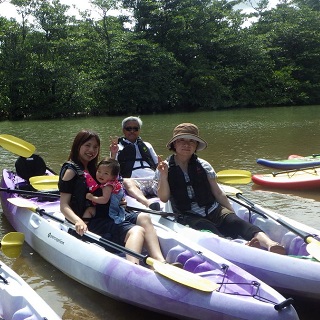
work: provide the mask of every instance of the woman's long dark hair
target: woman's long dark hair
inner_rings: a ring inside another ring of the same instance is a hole
[[[100,147],[100,138],[96,132],[89,130],[82,129],[79,133],[78,133],[74,139],[68,159],[74,162],[82,167],[83,165],[80,160],[79,153],[81,146],[87,142],[89,140],[93,138],[96,139],[99,149],[97,156],[88,163],[88,169],[90,174],[91,174],[94,178],[99,159]]]

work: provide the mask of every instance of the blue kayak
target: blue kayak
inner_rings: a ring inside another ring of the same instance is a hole
[[[317,155],[307,156],[302,156],[292,155],[287,158],[289,159],[281,160],[270,160],[262,158],[257,159],[257,163],[264,166],[271,168],[283,170],[297,169],[304,168],[319,166],[320,166],[320,155],[316,154]]]

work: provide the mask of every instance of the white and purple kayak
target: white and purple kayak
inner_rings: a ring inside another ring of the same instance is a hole
[[[286,255],[281,255],[270,252],[266,250],[245,245],[247,241],[240,239],[229,239],[221,237],[209,232],[198,231],[183,225],[176,222],[172,216],[164,217],[159,214],[152,214],[152,220],[169,228],[188,239],[192,239],[192,241],[221,256],[239,266],[262,280],[282,293],[291,295],[320,300],[320,262],[313,258],[306,249],[307,245],[303,238],[264,214],[264,216],[249,209],[249,205],[235,197],[229,197],[235,212],[239,217],[261,228],[270,238],[284,246],[286,250]],[[320,242],[320,231],[278,214],[278,217],[303,233],[314,236]],[[143,208],[135,199],[127,198],[128,206]],[[273,212],[256,205],[255,208],[259,208],[261,212],[273,214]],[[169,204],[165,204],[162,210],[166,212],[172,212]],[[320,249],[319,242],[317,242],[316,250]]]
[[[263,282],[232,263],[195,243],[191,242],[158,223],[154,223],[163,253],[169,263],[180,262],[188,278],[189,274],[216,285],[215,289],[207,292],[195,289],[164,276],[142,264],[138,265],[132,263],[125,259],[124,254],[116,254],[108,251],[101,245],[80,240],[68,233],[68,225],[59,209],[59,200],[43,201],[37,197],[22,199],[22,193],[18,191],[10,191],[22,185],[23,181],[14,173],[4,169],[1,184],[1,201],[4,214],[15,229],[25,234],[25,241],[46,260],[67,275],[86,286],[107,296],[150,310],[179,318],[224,320],[231,319],[263,319],[267,320],[278,319],[299,319],[290,299],[286,299],[275,290]],[[35,211],[23,206],[16,206],[9,198],[23,201],[40,209]],[[179,268],[170,266],[174,271]]]
[[[0,261],[0,319],[9,320],[9,319],[20,320],[24,319],[33,320],[56,320],[61,319],[39,295],[16,273],[5,264],[4,262]]]

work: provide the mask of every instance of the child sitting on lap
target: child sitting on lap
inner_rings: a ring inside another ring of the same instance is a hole
[[[97,183],[87,171],[85,174],[87,185],[91,193],[87,193],[86,198],[95,204],[106,204],[111,198],[109,210],[109,215],[114,221],[117,225],[125,220],[125,210],[120,204],[124,197],[124,190],[121,183],[117,180],[120,170],[120,166],[117,160],[109,158],[101,161],[100,162],[97,167],[96,176]],[[91,218],[95,216],[96,210],[95,206],[89,206],[86,210],[82,218]],[[96,196],[92,193],[98,189],[98,188],[102,188],[102,196]]]

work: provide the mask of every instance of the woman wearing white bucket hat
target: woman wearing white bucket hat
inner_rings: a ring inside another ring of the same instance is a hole
[[[280,245],[272,240],[259,228],[239,218],[234,212],[232,207],[225,194],[219,186],[216,180],[216,173],[210,164],[196,155],[196,151],[204,150],[207,146],[207,142],[199,136],[199,130],[197,126],[191,123],[182,123],[175,127],[173,131],[173,136],[167,144],[167,148],[175,153],[165,161],[162,161],[158,164],[157,175],[159,181],[158,186],[158,195],[162,202],[166,202],[170,200],[174,211],[177,215],[177,221],[183,224],[199,230],[206,229],[225,237],[236,238],[240,236],[249,241],[248,245],[259,247],[261,246],[272,252],[281,254],[285,254],[285,249]]]

